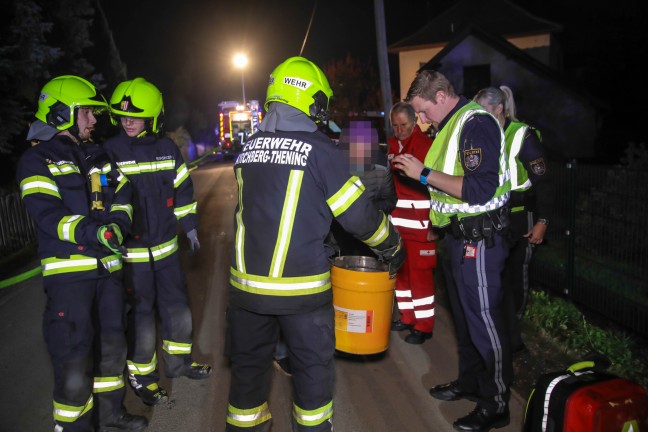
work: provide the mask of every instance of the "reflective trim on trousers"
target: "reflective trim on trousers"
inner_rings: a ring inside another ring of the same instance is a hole
[[[167,353],[175,355],[180,354],[191,354],[192,348],[192,343],[181,343],[168,340],[163,340],[163,348]]]
[[[272,417],[267,402],[264,402],[263,404],[257,407],[249,409],[239,409],[234,407],[230,404],[228,404],[228,409],[226,421],[229,424],[243,428],[248,428],[256,426],[270,420]]]
[[[140,364],[132,362],[131,360],[127,360],[127,366],[130,374],[135,375],[145,375],[149,374],[155,370],[157,365],[156,353],[154,353],[151,363],[140,363]]]
[[[333,402],[331,401],[322,407],[311,410],[306,410],[299,407],[295,404],[293,404],[293,417],[298,424],[305,426],[316,426],[331,418],[333,413]]]
[[[125,385],[123,376],[112,376],[108,377],[94,377],[93,392],[96,393],[100,393],[113,391],[123,387]]]
[[[93,397],[94,396],[90,395],[85,405],[79,406],[73,406],[59,403],[55,401],[53,403],[54,407],[53,414],[55,420],[57,421],[69,423],[73,422],[80,418],[81,416],[90,411],[93,407]]]

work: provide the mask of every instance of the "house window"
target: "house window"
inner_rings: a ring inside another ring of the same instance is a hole
[[[472,98],[480,90],[491,85],[490,64],[484,65],[464,66],[464,84],[463,95],[468,98]]]

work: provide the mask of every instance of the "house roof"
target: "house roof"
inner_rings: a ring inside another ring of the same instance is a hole
[[[564,76],[515,46],[502,37],[491,34],[477,26],[469,25],[460,32],[455,34],[450,42],[424,65],[418,70],[438,70],[442,63],[442,59],[455,49],[455,47],[468,37],[472,36],[481,40],[486,44],[502,54],[508,59],[514,61],[537,74],[554,82],[562,87],[567,91],[580,98],[596,104],[599,107],[603,107],[607,108],[608,104],[584,89],[581,84],[565,78]]]
[[[406,50],[441,44],[450,41],[465,27],[471,25],[477,25],[490,33],[504,37],[523,36],[548,33],[562,32],[562,26],[558,24],[535,16],[506,0],[461,0],[443,12],[415,33],[392,44],[388,47],[388,51],[394,53]]]

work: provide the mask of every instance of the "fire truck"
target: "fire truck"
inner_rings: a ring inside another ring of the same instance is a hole
[[[257,100],[250,100],[245,105],[237,101],[224,101],[219,103],[219,120],[217,133],[222,153],[225,158],[233,158],[235,154],[241,150],[243,144],[249,136],[256,132],[262,119],[262,114]]]

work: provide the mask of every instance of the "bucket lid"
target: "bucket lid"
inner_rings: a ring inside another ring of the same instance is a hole
[[[389,268],[387,264],[381,262],[377,259],[373,257],[363,256],[337,256],[332,261],[332,265],[345,269],[350,270],[368,272],[388,272]]]

